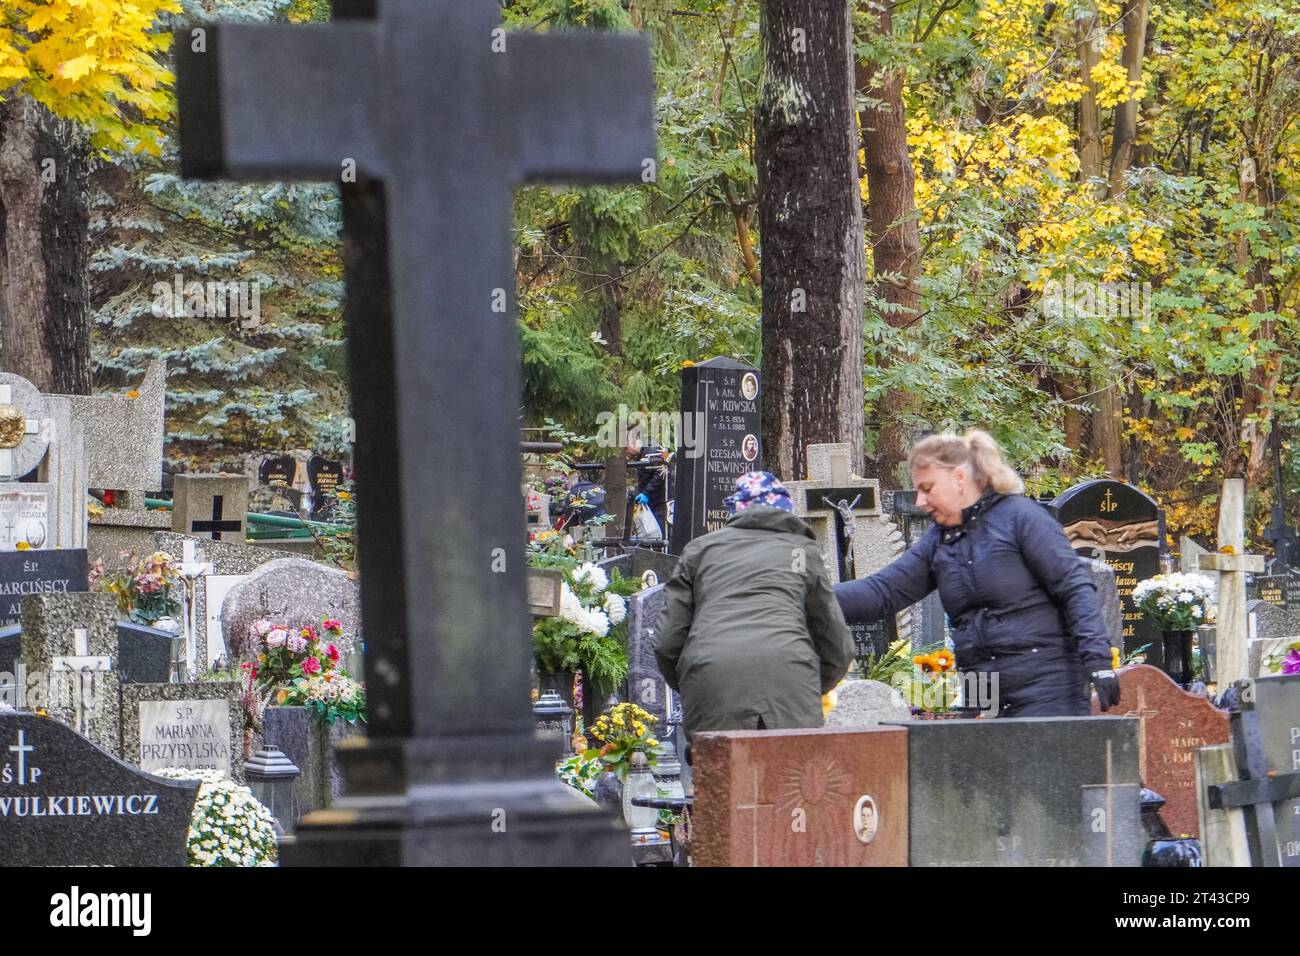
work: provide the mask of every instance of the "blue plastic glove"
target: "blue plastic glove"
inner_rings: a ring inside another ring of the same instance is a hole
[[[635,498],[635,502],[644,506],[648,507],[649,503],[647,495],[643,493],[638,493]]]

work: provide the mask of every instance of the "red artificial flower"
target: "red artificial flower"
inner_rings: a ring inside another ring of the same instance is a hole
[[[312,674],[320,672],[322,668],[319,660],[314,657],[307,657],[302,663],[301,667],[304,674]]]
[[[342,625],[339,620],[330,618],[324,621],[322,627],[327,630],[342,630]]]
[[[327,645],[326,654],[332,661],[338,661],[340,657],[340,653],[336,645],[332,644]]]

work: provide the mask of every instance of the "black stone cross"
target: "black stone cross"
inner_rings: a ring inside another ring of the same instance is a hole
[[[1293,802],[1300,798],[1300,771],[1289,769],[1300,764],[1300,749],[1289,752],[1290,764],[1282,764],[1289,772],[1272,769],[1259,709],[1254,704],[1255,692],[1261,687],[1258,681],[1247,681],[1241,691],[1241,709],[1230,714],[1230,730],[1240,781],[1207,786],[1207,802],[1212,809],[1241,808],[1244,812],[1249,853],[1253,866],[1270,867],[1295,864],[1297,857],[1292,838],[1298,827],[1283,814],[1293,814],[1300,805]]]
[[[547,745],[536,740],[528,702],[530,653],[518,445],[519,359],[513,308],[512,188],[522,182],[639,181],[654,168],[653,82],[647,43],[640,37],[578,33],[516,35],[499,30],[497,0],[382,0],[376,17],[316,25],[224,26],[176,32],[182,174],[201,178],[342,178],[353,412],[357,421],[356,470],[362,596],[370,718],[365,746],[341,750],[350,793],[399,797],[339,807],[347,840],[308,819],[298,828],[297,860],[319,863],[492,863],[612,861],[585,810],[557,805]]]
[[[209,533],[212,540],[220,540],[222,533],[227,532],[236,533],[241,531],[243,526],[241,522],[229,520],[222,521],[224,495],[214,495],[212,502],[212,513],[210,521],[191,520],[191,533]]]

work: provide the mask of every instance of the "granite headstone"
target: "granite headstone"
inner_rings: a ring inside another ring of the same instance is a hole
[[[342,623],[346,637],[357,647],[361,641],[361,607],[358,584],[346,572],[302,558],[275,559],[259,567],[231,589],[224,600],[221,611],[222,632],[233,660],[247,653],[249,646],[249,628],[254,622],[263,619],[282,624],[292,629],[310,625],[319,626],[323,618],[336,618]]]
[[[1198,748],[1222,744],[1228,741],[1228,713],[1216,708],[1203,696],[1186,692],[1162,671],[1149,665],[1136,665],[1119,671],[1123,716],[1136,718],[1140,721],[1139,742],[1139,775],[1143,784],[1159,793],[1166,801],[1159,814],[1174,836],[1199,837],[1200,825],[1196,793],[1195,754]],[[1093,714],[1102,713],[1095,696],[1092,703]]]
[[[672,692],[664,680],[654,655],[655,636],[659,618],[666,604],[666,585],[660,584],[631,595],[628,600],[628,685],[630,701],[659,719],[658,729],[661,734],[671,712]]]
[[[1258,716],[1259,735],[1268,773],[1273,774],[1288,774],[1300,772],[1300,674],[1294,675],[1279,675],[1254,679],[1252,692],[1243,696],[1243,710],[1254,710]],[[1283,867],[1300,867],[1300,797],[1274,805],[1278,856]]]
[[[165,780],[132,768],[58,722],[25,713],[0,713],[0,849],[0,862],[9,866],[183,866],[187,860],[188,833],[198,782]]]
[[[88,572],[87,551],[83,549],[62,549],[0,552],[0,626],[19,623],[22,597],[35,594],[56,594],[88,591]]]
[[[1145,843],[1140,824],[1139,721],[1123,717],[912,720],[907,727],[910,806],[910,861],[912,866],[1137,866]]]
[[[863,727],[908,720],[912,717],[909,705],[898,690],[880,681],[872,680],[851,680],[843,683],[836,690],[836,705],[826,714],[826,726],[845,727]]]
[[[1066,491],[1050,504],[1075,550],[1083,556],[1105,561],[1115,572],[1124,623],[1124,647],[1127,654],[1144,645],[1150,645],[1146,653],[1148,662],[1160,667],[1163,659],[1161,633],[1156,625],[1144,619],[1132,598],[1135,585],[1160,573],[1160,557],[1164,549],[1164,517],[1155,501],[1131,485],[1107,479],[1084,482]]]
[[[723,500],[732,494],[736,477],[762,468],[761,444],[760,375],[756,368],[727,358],[716,358],[685,368],[681,374],[682,443],[676,454],[673,487],[671,551],[678,556],[692,539],[723,526],[730,515]]]
[[[902,729],[881,727],[857,729],[826,728],[802,730],[701,733],[693,738],[695,801],[692,817],[692,859],[699,866],[902,866],[907,864],[909,823],[907,734]]]

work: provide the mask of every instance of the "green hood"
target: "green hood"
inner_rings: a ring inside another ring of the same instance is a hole
[[[744,529],[756,529],[792,533],[816,540],[815,536],[810,526],[802,519],[780,508],[764,505],[755,505],[737,512],[727,521],[726,526]]]

